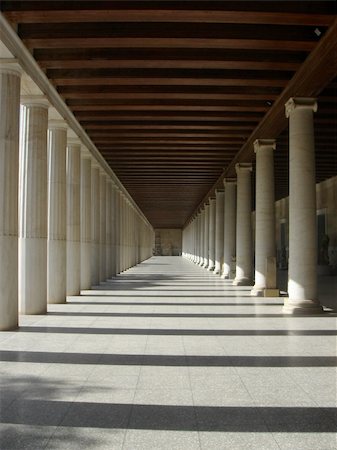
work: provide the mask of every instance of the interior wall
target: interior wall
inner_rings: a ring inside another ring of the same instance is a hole
[[[329,239],[328,253],[329,255],[329,264],[333,269],[337,271],[337,176],[316,184],[316,201],[317,215],[325,215],[325,232]],[[289,228],[289,197],[276,201],[276,232],[277,252],[278,264],[281,265],[285,258],[288,258]],[[281,244],[282,240],[286,244],[283,248]],[[284,237],[281,236],[283,232]]]
[[[180,256],[182,253],[182,229],[170,229],[164,228],[166,229],[155,229],[155,254],[165,256]]]

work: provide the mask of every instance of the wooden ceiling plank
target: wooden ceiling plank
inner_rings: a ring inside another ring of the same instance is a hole
[[[71,6],[69,10],[47,10],[6,11],[6,17],[11,21],[17,23],[50,23],[103,22],[157,22],[188,23],[211,23],[234,24],[249,24],[294,25],[319,26],[327,26],[331,24],[333,20],[332,16],[328,14],[312,14],[285,12],[260,12],[245,11],[244,13],[236,11],[206,10],[202,11],[194,10],[172,10],[168,9],[162,10],[158,9],[134,10],[113,10],[109,9],[99,10],[86,10],[85,8],[71,11]]]
[[[128,38],[91,38],[87,37],[63,38],[27,38],[22,40],[28,49],[45,48],[130,48],[193,48],[248,49],[282,51],[286,50],[297,51],[312,51],[316,44],[316,41],[271,40],[265,39],[214,39],[210,38],[206,39],[202,38]]]
[[[268,61],[223,61],[203,60],[160,60],[156,59],[150,60],[117,60],[113,59],[109,60],[105,59],[99,60],[63,60],[57,59],[41,60],[37,59],[41,67],[48,69],[112,69],[116,68],[169,69],[220,69],[243,70],[255,70],[262,71],[266,70],[281,71],[296,71],[301,64],[298,62]]]

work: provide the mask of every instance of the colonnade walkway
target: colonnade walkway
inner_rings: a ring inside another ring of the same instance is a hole
[[[281,315],[283,299],[250,297],[250,287],[237,287],[180,257],[153,257],[94,290],[83,292],[81,296],[69,297],[66,305],[49,305],[48,315],[22,317],[19,331],[0,333],[1,407],[0,443],[1,449],[175,449],[336,449],[337,416],[336,411],[336,316],[332,313],[305,317]]]

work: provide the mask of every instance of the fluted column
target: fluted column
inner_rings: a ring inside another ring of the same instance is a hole
[[[209,216],[210,218],[209,211],[210,206],[207,202],[205,205],[204,220],[204,263],[202,267],[207,268],[209,263]]]
[[[9,330],[18,326],[18,186],[19,164],[19,127],[20,105],[20,85],[21,69],[15,60],[8,60],[0,59],[0,186],[0,330]]]
[[[224,243],[224,190],[216,190],[216,203],[215,234],[215,263],[214,274],[220,274],[221,270],[221,265],[223,257]]]
[[[236,165],[237,181],[237,226],[236,249],[236,275],[233,284],[236,285],[250,285],[252,282],[252,237],[251,214],[251,177],[252,165],[249,163],[240,163]]]
[[[278,296],[279,292],[276,288],[276,254],[275,231],[275,207],[274,184],[274,162],[273,153],[276,147],[276,141],[268,139],[262,139],[254,141],[254,147],[256,155],[256,209],[255,254],[255,284],[250,294],[257,296]]]
[[[101,171],[100,176],[100,282],[106,281],[106,184],[107,178],[105,172]]]
[[[21,151],[20,158],[20,182],[21,186],[20,199],[20,229],[19,252],[19,309],[22,314],[45,314],[47,310],[47,187],[47,141],[48,113],[49,101],[43,96],[22,97],[23,106]]]
[[[68,142],[67,153],[67,295],[78,295],[80,292],[80,161],[81,145],[79,139],[70,139]]]
[[[289,119],[289,256],[288,288],[289,298],[282,309],[286,313],[302,313],[311,314],[320,313],[322,309],[317,297],[317,241],[316,216],[315,156],[313,113],[317,110],[317,104],[315,99],[307,98],[291,98],[286,104],[286,115]]]
[[[213,271],[215,267],[215,212],[216,214],[215,207],[215,198],[210,198],[209,215],[209,260],[207,268],[208,271]]]
[[[111,185],[111,239],[111,275],[112,277],[116,276],[116,192],[117,188],[113,182]]]
[[[112,181],[107,178],[106,187],[106,247],[105,245],[106,253],[106,271],[105,278],[107,279],[111,277],[112,271],[111,267],[112,261],[111,243],[112,239],[112,232],[111,215]]]
[[[66,157],[67,135],[67,125],[65,121],[61,120],[50,120],[48,126],[48,229],[47,252],[47,299],[48,303],[64,303],[66,300],[66,264],[67,259],[66,254]]]
[[[120,192],[118,188],[116,186],[115,197],[115,248],[116,274],[120,274]]]
[[[201,266],[202,267],[205,261],[204,252],[204,244],[205,224],[205,209],[202,209],[200,212],[200,256],[199,266]]]
[[[224,181],[224,189],[225,187],[224,196],[224,250],[223,257],[224,261],[222,278],[226,279],[230,279],[233,277],[232,272],[232,268],[236,255],[236,200],[237,182],[235,178],[226,178]]]
[[[92,161],[91,182],[91,231],[92,235],[91,256],[91,267],[92,285],[94,286],[99,284],[100,251],[100,180],[100,170],[98,165],[96,161]]]
[[[92,247],[91,224],[91,157],[89,152],[82,152],[81,157],[81,165],[80,198],[80,242],[81,240],[80,249],[80,263],[81,269],[80,284],[81,290],[86,290],[91,288],[91,253]]]

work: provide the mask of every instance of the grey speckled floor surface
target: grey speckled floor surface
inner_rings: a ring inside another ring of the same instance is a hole
[[[0,333],[0,449],[129,449],[208,449],[297,449],[324,450],[337,448],[336,377],[336,315],[330,312],[314,317],[291,317],[282,315],[282,298],[252,298],[247,287],[236,287],[179,257],[155,257],[96,289],[68,299],[68,304],[50,306],[47,316],[22,316],[19,331]],[[325,295],[336,296],[332,288],[330,294],[325,284]]]

